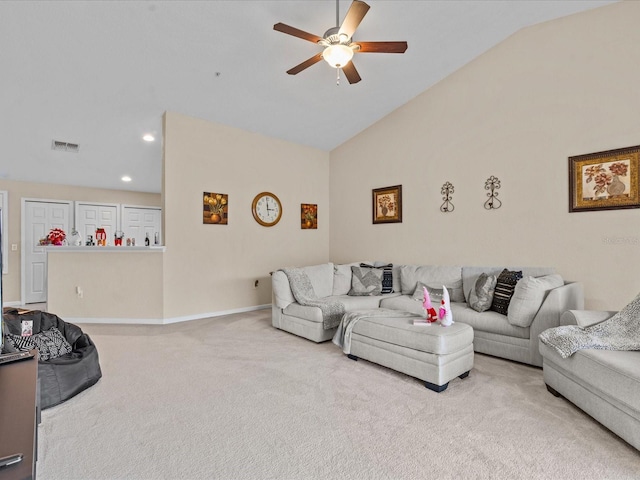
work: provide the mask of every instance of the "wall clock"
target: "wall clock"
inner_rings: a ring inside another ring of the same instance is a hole
[[[280,221],[282,214],[282,206],[280,200],[275,194],[268,192],[262,192],[255,196],[252,205],[252,213],[255,220],[261,225],[268,227],[274,226]]]

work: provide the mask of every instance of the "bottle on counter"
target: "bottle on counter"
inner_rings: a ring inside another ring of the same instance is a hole
[[[155,232],[154,237],[154,245],[159,245],[159,232]]]
[[[150,240],[149,235],[147,232],[145,239],[145,246],[150,246]]]

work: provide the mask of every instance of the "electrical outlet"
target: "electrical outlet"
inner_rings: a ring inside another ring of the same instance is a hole
[[[11,244],[11,251],[17,251],[18,249],[18,245],[16,244]]]
[[[77,286],[76,289],[76,293],[78,298],[83,298],[83,291],[80,286]]]
[[[259,280],[255,280],[254,284],[254,288],[258,288],[259,284]]]

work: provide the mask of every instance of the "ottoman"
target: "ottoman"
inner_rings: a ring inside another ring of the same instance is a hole
[[[473,367],[474,356],[473,343],[474,336],[472,327],[463,323],[455,323],[448,327],[442,327],[438,322],[427,326],[413,324],[413,320],[421,317],[405,317],[365,316],[356,322],[352,328],[349,358],[355,360],[361,358],[423,380],[427,388],[436,392],[442,392],[447,388],[449,381],[457,377],[466,378]]]

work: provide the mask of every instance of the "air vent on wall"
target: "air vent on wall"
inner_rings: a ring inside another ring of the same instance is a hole
[[[77,153],[79,150],[79,145],[77,144],[66,142],[54,140],[52,140],[52,150],[72,152]]]

